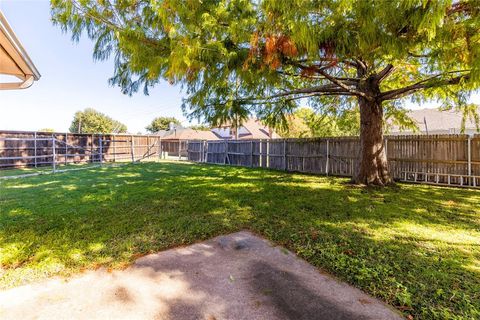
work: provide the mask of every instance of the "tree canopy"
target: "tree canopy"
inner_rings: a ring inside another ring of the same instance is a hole
[[[110,117],[94,109],[90,108],[87,108],[83,111],[79,111],[75,113],[74,118],[69,129],[70,133],[123,133],[127,132],[127,126],[118,121],[114,120]]]
[[[190,117],[204,120],[213,125],[234,119],[241,120],[253,114],[270,124],[278,126],[286,123],[286,114],[290,114],[304,102],[319,113],[328,114],[359,107],[361,115],[361,167],[358,181],[380,183],[389,181],[382,139],[384,117],[392,117],[401,122],[406,120],[404,104],[407,98],[415,102],[436,101],[446,108],[459,108],[468,116],[475,108],[469,108],[469,95],[480,87],[480,0],[398,0],[294,0],[288,1],[266,0],[206,0],[202,1],[166,0],[79,1],[69,0],[52,0],[53,21],[72,34],[77,41],[84,30],[95,42],[94,59],[105,60],[114,52],[115,68],[110,84],[119,86],[124,93],[132,94],[143,87],[145,93],[162,79],[183,85],[187,94],[182,107]]]
[[[168,130],[170,125],[170,123],[172,123],[176,125],[180,125],[181,124],[179,120],[173,117],[156,117],[146,128],[147,132],[153,133],[157,132],[161,130]]]

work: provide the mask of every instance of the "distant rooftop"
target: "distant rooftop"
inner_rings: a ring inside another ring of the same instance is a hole
[[[161,130],[155,133],[164,139],[196,140],[224,140],[235,139],[235,131],[231,126],[231,124],[224,124],[222,126],[208,130],[196,130],[189,128],[184,128],[180,126],[174,126],[169,130]],[[242,124],[238,129],[238,139],[242,140],[257,139],[263,139],[280,138],[280,136],[272,129],[262,124],[258,119],[250,118],[243,122]]]
[[[249,118],[242,123],[238,130],[238,139],[242,139],[246,140],[251,139],[265,139],[280,138],[280,136],[271,128],[261,123],[261,121],[255,118]],[[227,123],[219,127],[211,130],[218,135],[223,139],[234,139],[234,133],[232,127],[230,123]]]
[[[196,130],[189,128],[185,128],[179,127],[172,130],[165,131],[167,130],[161,130],[155,134],[162,136],[162,139],[170,139],[191,140],[217,140],[220,138],[211,131]]]
[[[441,111],[437,109],[423,109],[419,110],[413,110],[407,113],[416,123],[421,133],[438,134],[449,134],[447,133],[457,134],[461,133],[463,114],[457,111]],[[465,124],[465,133],[476,133],[477,130],[475,122],[467,118]],[[411,130],[407,130],[401,131],[398,126],[394,126],[390,130],[389,134],[406,134],[415,133]],[[477,111],[480,115],[480,106]]]

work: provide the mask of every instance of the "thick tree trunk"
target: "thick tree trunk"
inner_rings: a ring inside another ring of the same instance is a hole
[[[392,180],[388,171],[384,140],[383,137],[383,108],[381,102],[368,100],[362,97],[359,97],[360,116],[361,120],[360,137],[361,144],[360,159],[360,166],[358,174],[355,180],[356,183],[368,185],[384,185],[391,184]]]

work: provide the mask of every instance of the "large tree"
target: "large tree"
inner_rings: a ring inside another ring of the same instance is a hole
[[[183,106],[192,118],[201,118],[212,125],[232,119],[242,120],[252,113],[273,125],[284,123],[286,115],[296,109],[303,100],[319,112],[328,113],[337,108],[349,109],[357,106],[360,110],[360,166],[356,182],[382,185],[392,181],[388,171],[383,136],[385,115],[405,119],[403,104],[407,97],[417,102],[434,99],[450,106],[468,106],[468,95],[480,86],[480,4],[478,0],[289,0],[206,0],[200,1],[168,0],[52,0],[53,20],[78,40],[83,29],[95,42],[94,59],[106,59],[114,52],[115,70],[110,82],[130,94],[143,86],[145,92],[162,79],[184,85],[187,95]]]
[[[83,111],[79,111],[75,113],[74,118],[69,129],[73,133],[123,133],[127,132],[127,127],[120,122],[115,120],[108,116],[94,109],[90,108],[87,108]]]
[[[181,124],[179,120],[173,117],[156,117],[146,128],[147,132],[153,133],[157,132],[161,130],[168,130],[170,127],[170,123],[172,123],[176,125],[180,125]]]

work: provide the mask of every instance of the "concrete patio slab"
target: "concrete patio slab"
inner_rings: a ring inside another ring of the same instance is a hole
[[[91,271],[67,280],[57,279],[0,292],[0,319],[173,319],[177,320],[268,319],[403,319],[394,309],[327,274],[321,273],[315,268],[286,250],[248,232],[244,231],[212,239],[186,247],[173,249],[139,258],[134,265],[125,270],[109,272],[103,270]]]

